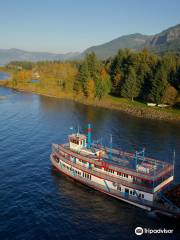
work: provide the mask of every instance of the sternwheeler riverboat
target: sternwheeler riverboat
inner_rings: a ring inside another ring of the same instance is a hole
[[[172,183],[174,179],[174,164],[150,158],[144,156],[144,150],[133,154],[112,148],[112,140],[109,147],[105,147],[96,143],[96,144],[91,141],[91,125],[88,123],[87,135],[79,133],[70,134],[68,138],[69,142],[64,144],[52,144],[52,152],[50,157],[53,165],[57,170],[78,181],[90,187],[116,198],[125,202],[149,211],[154,211],[157,213],[169,216],[176,217],[180,217],[180,208],[171,201],[164,193],[168,189],[173,187]]]

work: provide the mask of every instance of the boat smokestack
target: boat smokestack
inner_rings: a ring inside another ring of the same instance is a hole
[[[91,125],[89,122],[87,130],[88,140],[88,144],[87,145],[89,149],[91,146],[91,134],[92,130]]]

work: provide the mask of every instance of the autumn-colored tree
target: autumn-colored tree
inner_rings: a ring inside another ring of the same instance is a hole
[[[94,89],[95,87],[93,79],[89,79],[87,82],[87,94],[88,98],[93,98],[94,96]]]
[[[164,93],[162,97],[162,103],[169,104],[169,105],[173,105],[178,95],[178,91],[172,86],[169,84],[168,84],[165,89]]]
[[[17,86],[18,81],[18,77],[16,71],[13,75],[12,80],[12,86],[15,87]]]
[[[110,77],[108,73],[104,67],[103,66],[100,72],[100,77],[102,86],[103,92],[101,97],[105,96],[110,93],[111,89],[111,82]]]
[[[77,69],[72,63],[68,62],[39,62],[41,63],[37,63],[36,70],[39,73],[40,77],[40,83],[41,87],[46,88],[51,88],[55,90],[61,91],[72,92],[73,90],[74,83],[77,73]]]
[[[22,70],[18,71],[16,70],[14,74],[13,78],[15,78],[17,83],[19,83],[23,84],[28,82],[32,78],[32,74],[31,70]]]

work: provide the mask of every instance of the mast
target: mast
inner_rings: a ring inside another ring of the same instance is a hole
[[[79,126],[78,124],[77,135],[78,137],[79,135]]]

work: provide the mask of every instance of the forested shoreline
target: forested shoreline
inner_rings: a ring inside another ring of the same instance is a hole
[[[118,52],[115,56],[104,61],[99,60],[93,52],[87,55],[83,60],[75,61],[58,61],[28,62],[12,62],[5,66],[6,70],[11,73],[11,80],[7,82],[7,86],[18,89],[36,92],[41,94],[72,99],[85,102],[86,104],[103,105],[106,101],[106,105],[116,105],[125,104],[132,108],[144,108],[143,103],[151,102],[157,104],[167,104],[173,109],[178,109],[180,101],[180,56],[168,53],[162,56],[158,56],[145,49],[139,52],[135,52],[125,49]],[[157,109],[149,110],[149,112],[158,111]],[[35,79],[38,81],[31,81]]]

